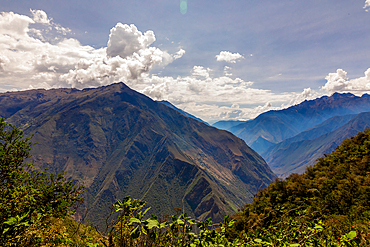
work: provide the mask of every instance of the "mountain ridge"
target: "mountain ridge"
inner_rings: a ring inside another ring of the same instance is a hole
[[[99,216],[116,199],[128,195],[146,200],[152,207],[153,213],[160,214],[173,212],[173,208],[178,207],[199,219],[212,217],[216,222],[222,220],[223,216],[234,212],[251,199],[258,189],[266,186],[276,177],[261,157],[247,146],[243,141],[226,131],[222,131],[190,118],[131,89],[121,82],[101,88],[80,90],[68,89],[38,90],[0,94],[0,116],[6,116],[6,120],[23,128],[27,136],[34,135],[33,140],[40,143],[33,148],[34,161],[53,172],[66,171],[69,178],[84,181],[87,188],[85,198],[86,202],[79,215],[80,217],[87,212],[85,221],[94,220],[101,223],[104,219]]]
[[[370,128],[370,112],[364,112],[356,115],[348,115],[344,117],[351,118],[346,123],[331,131],[317,137],[311,140],[301,140],[283,145],[279,147],[275,148],[275,152],[270,151],[268,155],[265,152],[264,155],[271,169],[280,177],[285,177],[292,173],[299,173],[301,174],[305,171],[306,167],[314,165],[318,159],[331,152],[346,139],[354,136],[359,132],[363,131],[368,128]],[[270,149],[274,149],[273,145]],[[339,117],[333,117],[337,119]]]
[[[323,122],[331,117],[339,115],[357,114],[357,113],[370,111],[370,96],[365,94],[360,97],[349,93],[342,94],[335,93],[331,96],[326,96],[313,100],[305,101],[297,105],[281,110],[272,110],[261,114],[255,119],[239,124],[228,129],[237,136],[242,139],[259,153],[264,152],[272,143],[276,144],[294,136],[305,130]],[[253,143],[260,139],[258,144]],[[262,137],[265,141],[261,141]],[[278,128],[275,127],[276,123]]]

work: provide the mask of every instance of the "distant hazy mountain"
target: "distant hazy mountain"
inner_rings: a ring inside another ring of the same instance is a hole
[[[366,112],[355,115],[336,116],[292,138],[286,140],[278,144],[267,149],[262,155],[264,157],[271,168],[279,177],[285,177],[292,173],[304,173],[306,167],[315,164],[317,159],[333,151],[337,146],[341,144],[344,139],[354,136],[358,133],[370,127],[370,112]]]
[[[199,118],[196,117],[191,114],[188,113],[174,106],[174,105],[167,101],[163,100],[161,101],[156,101],[163,104],[179,112],[184,115],[184,116],[189,117],[204,123],[208,125],[208,123]]]
[[[225,130],[229,130],[230,128],[240,124],[243,123],[247,122],[248,121],[231,120],[222,120],[217,122],[213,124],[212,125],[212,126],[217,128],[220,129]]]
[[[274,179],[274,175],[263,159],[240,139],[228,132],[220,130],[188,117],[131,89],[121,82],[101,88],[80,90],[70,89],[34,90],[0,94],[0,116],[5,117],[7,121],[22,127],[28,136],[33,135],[33,142],[39,142],[32,149],[34,161],[53,172],[66,171],[69,178],[77,179],[84,182],[87,189],[85,196],[86,221],[97,223],[103,221],[111,203],[116,199],[127,195],[147,201],[152,208],[150,212],[161,215],[175,213],[174,208],[180,208],[192,216],[202,220],[210,216],[216,221],[220,221],[224,215],[236,212],[239,207],[252,200],[253,195],[261,188],[265,187]]]
[[[335,93],[331,97],[326,96],[313,100],[305,101],[300,104],[278,111],[270,111],[262,114],[253,120],[228,128],[231,132],[246,141],[249,146],[259,153],[261,153],[271,146],[294,136],[305,130],[310,128],[334,116],[360,113],[370,111],[370,95],[364,94],[361,98],[350,93],[344,94]]]
[[[306,130],[291,138],[285,140],[268,148],[263,152],[261,154],[262,157],[269,160],[271,155],[278,150],[286,148],[289,144],[305,140],[312,140],[320,136],[331,132],[337,129],[345,124],[357,115],[355,114],[351,114],[349,115],[337,116],[330,118],[322,123],[315,126]]]

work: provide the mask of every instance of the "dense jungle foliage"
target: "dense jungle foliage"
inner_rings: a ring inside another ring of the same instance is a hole
[[[320,160],[315,166],[309,167],[303,175],[294,174],[283,180],[277,180],[267,188],[262,190],[256,195],[252,204],[247,204],[240,212],[231,219],[227,216],[221,224],[213,224],[211,219],[199,222],[188,217],[186,213],[163,217],[147,216],[149,210],[144,201],[127,197],[116,201],[111,208],[111,212],[107,217],[107,225],[104,231],[99,231],[93,227],[81,224],[72,219],[73,209],[82,199],[83,187],[72,181],[67,181],[63,174],[51,174],[39,169],[32,163],[23,162],[29,157],[32,144],[29,139],[24,138],[22,131],[0,119],[0,246],[110,246],[270,246],[370,246],[370,180],[369,171],[370,129],[346,141],[333,152]]]

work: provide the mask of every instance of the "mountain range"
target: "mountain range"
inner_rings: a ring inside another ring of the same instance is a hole
[[[365,130],[370,127],[370,112],[366,112],[355,115],[336,116],[322,123],[320,127],[329,127],[333,130],[321,135],[322,129],[316,126],[292,138],[286,140],[267,149],[262,155],[276,174],[281,177],[285,177],[292,173],[304,173],[306,167],[315,164],[317,160],[325,155],[330,153],[346,139],[354,136],[359,132]],[[342,121],[346,123],[338,127]],[[349,122],[347,118],[351,118]]]
[[[315,100],[305,101],[300,104],[281,110],[270,111],[262,114],[252,120],[234,125],[230,121],[228,130],[241,138],[264,158],[277,176],[281,177],[285,177],[292,173],[303,173],[306,167],[314,164],[318,158],[322,157],[335,149],[345,139],[355,135],[359,132],[369,128],[369,124],[370,100],[370,96],[365,94],[361,97],[348,93],[343,94],[335,93],[331,96],[324,96]],[[214,126],[223,127],[222,123],[215,123]]]
[[[181,113],[162,103],[156,102],[120,83],[109,86],[85,90],[70,89],[32,90],[0,94],[0,114],[6,121],[22,128],[26,136],[33,136],[31,141],[39,143],[33,146],[32,152],[35,163],[53,172],[65,171],[68,178],[84,182],[86,188],[84,205],[79,210],[78,217],[83,218],[85,222],[102,225],[109,210],[109,206],[116,200],[128,195],[148,202],[152,207],[151,212],[158,215],[173,214],[177,208],[200,220],[210,217],[216,222],[221,221],[226,214],[233,214],[247,202],[251,202],[254,194],[271,183],[275,176],[264,160],[243,141],[227,131],[217,129]]]

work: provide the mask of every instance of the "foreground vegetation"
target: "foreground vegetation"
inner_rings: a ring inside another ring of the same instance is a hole
[[[83,187],[72,181],[67,181],[63,174],[49,174],[43,170],[37,169],[33,163],[26,163],[32,144],[29,139],[24,138],[22,131],[0,119],[0,246],[121,246],[338,246],[370,246],[370,165],[370,131],[366,131],[351,139],[346,141],[331,154],[321,159],[315,166],[308,168],[305,174],[301,175],[294,174],[284,180],[277,180],[267,188],[262,190],[256,195],[252,204],[248,204],[236,215],[231,218],[225,217],[221,224],[213,224],[211,219],[200,222],[183,214],[160,218],[154,215],[147,215],[149,210],[144,201],[125,197],[112,205],[111,212],[107,217],[107,228],[103,231],[99,231],[93,227],[81,224],[72,219],[73,207],[82,202]]]
[[[247,204],[236,217],[237,221],[231,234],[235,237],[245,232],[257,232],[262,235],[262,239],[268,241],[272,239],[276,242],[289,240],[290,243],[305,244],[313,240],[313,244],[320,243],[325,246],[327,239],[333,242],[337,242],[346,238],[351,241],[345,243],[352,242],[362,246],[370,246],[369,229],[370,205],[370,129],[346,140],[330,154],[318,161],[316,165],[308,168],[303,175],[293,174],[284,180],[277,180],[271,185],[257,193],[252,204]]]

